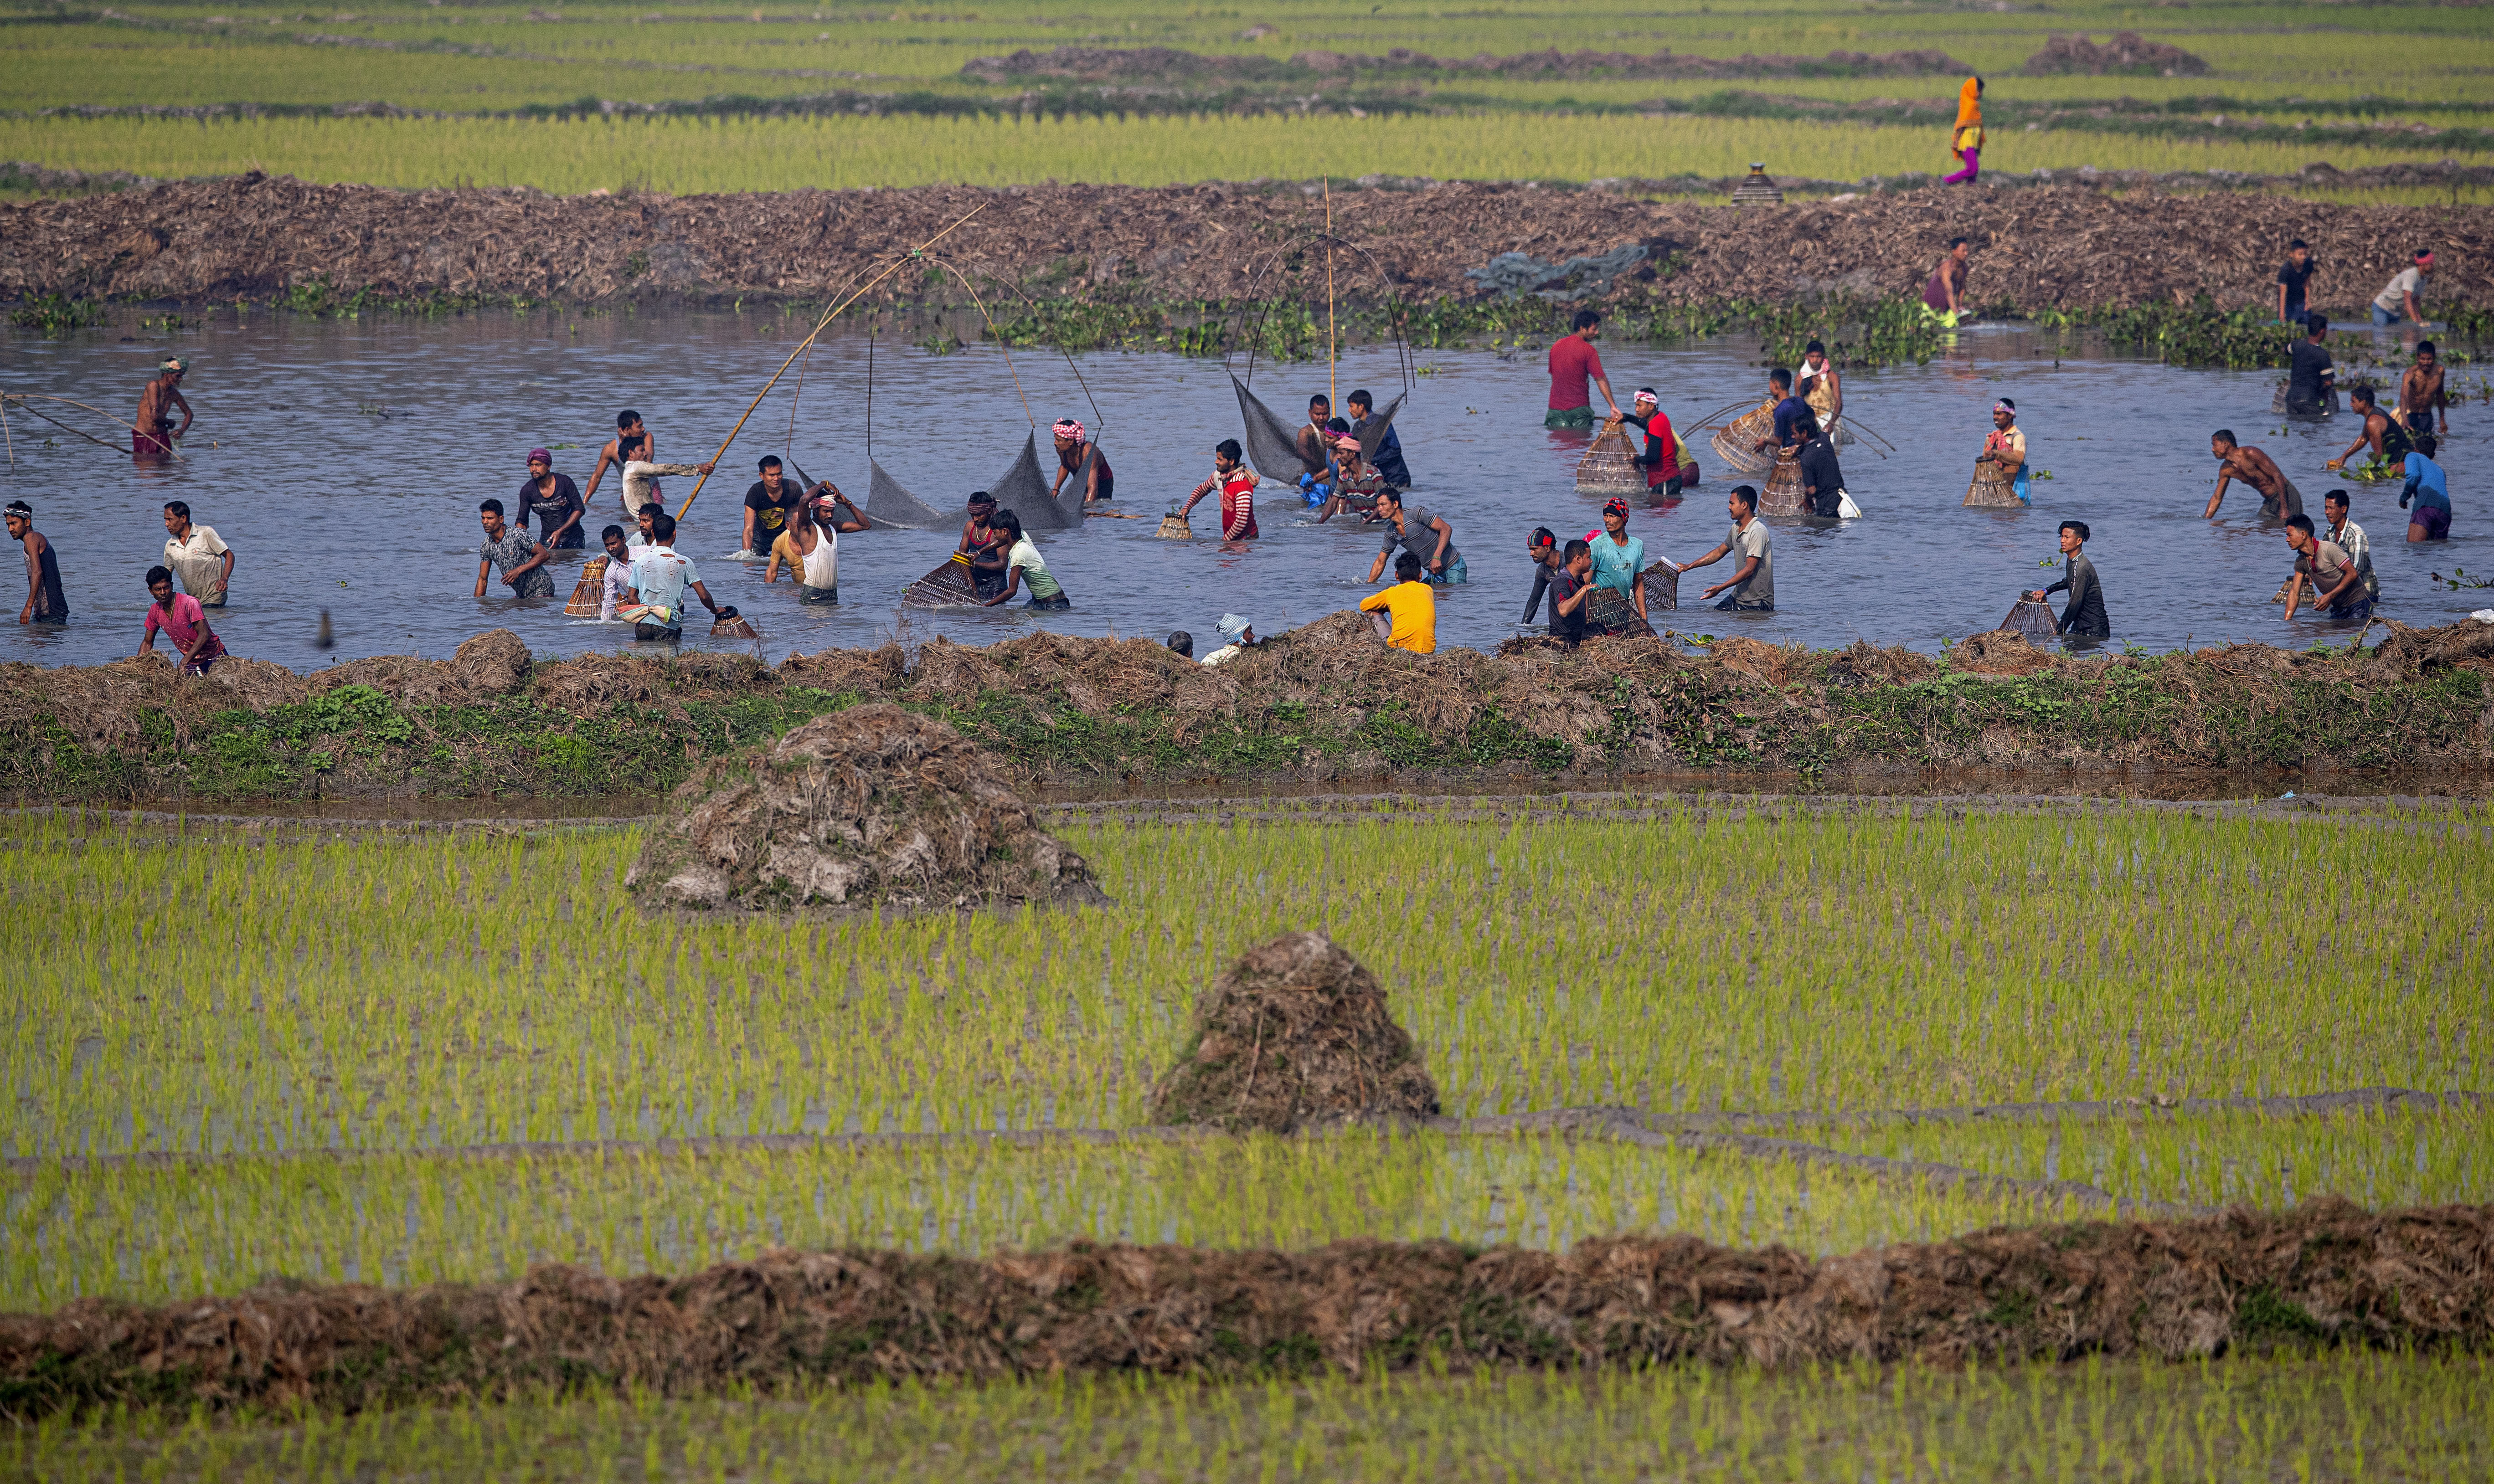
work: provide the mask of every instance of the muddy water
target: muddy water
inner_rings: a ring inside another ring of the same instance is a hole
[[[91,331],[59,342],[0,330],[0,385],[58,392],[127,415],[155,359],[171,348],[195,359],[187,394],[199,415],[180,464],[153,469],[13,413],[16,465],[5,478],[57,546],[74,619],[58,632],[0,624],[0,659],[92,664],[135,650],[147,601],[140,576],[162,553],[161,503],[180,498],[240,554],[229,606],[213,620],[231,651],[305,668],[377,652],[442,655],[481,628],[511,626],[542,655],[638,649],[625,630],[563,616],[574,572],[558,568],[556,601],[473,598],[480,498],[514,499],[531,446],[556,448],[559,468],[584,485],[619,407],[645,412],[665,460],[705,459],[803,330],[772,314],[472,315],[440,321],[218,317],[180,333]],[[2180,372],[2119,358],[2055,359],[2057,344],[2020,330],[1973,328],[1932,365],[1847,375],[1849,410],[1899,447],[1885,460],[1857,444],[1843,462],[1864,518],[1833,529],[1775,528],[1778,612],[1760,617],[1683,611],[1680,629],[1837,646],[1858,638],[1926,649],[1997,623],[2021,589],[2047,583],[2060,518],[2087,520],[2117,639],[2156,649],[2248,639],[2297,646],[2334,635],[2325,620],[2285,623],[2269,600],[2289,568],[2283,540],[2240,491],[2208,522],[2208,431],[2228,425],[2279,459],[2318,517],[2327,459],[2351,437],[2343,425],[2274,432],[2268,373]],[[1078,358],[1089,396],[1055,353],[974,348],[943,356],[884,343],[875,352],[873,452],[928,503],[950,508],[1001,474],[1029,428],[1016,379],[1041,422],[1069,413],[1104,429],[1121,510],[1143,515],[1040,539],[1075,608],[912,612],[910,632],[979,644],[1031,631],[1158,636],[1185,627],[1203,645],[1226,611],[1273,633],[1357,601],[1379,539],[1373,528],[1312,525],[1280,500],[1264,505],[1256,544],[1155,540],[1156,516],[1207,472],[1209,444],[1240,429],[1220,363],[1111,351]],[[1535,524],[1580,535],[1597,525],[1598,500],[1574,494],[1570,474],[1585,437],[1544,432],[1541,357],[1431,351],[1399,423],[1418,500],[1450,520],[1472,582],[1440,597],[1440,642],[1484,648],[1515,632],[1530,582],[1520,546]],[[870,532],[842,540],[839,606],[800,609],[792,587],[763,588],[760,563],[736,562],[741,495],[761,453],[781,451],[862,497],[867,487],[867,345],[829,341],[754,416],[694,508],[679,546],[696,558],[713,592],[757,621],[764,656],[875,641],[896,627],[897,591],[952,549],[945,532]],[[2437,590],[2428,573],[2494,569],[2494,521],[2474,495],[2494,421],[2470,409],[2446,452],[2458,510],[2451,543],[2409,547],[2394,489],[2357,487],[2357,519],[2372,532],[2388,615],[2421,625],[2494,604],[2494,592]],[[1654,384],[1684,420],[1749,393],[1760,380],[1754,345],[1723,340],[1690,347],[1609,346],[1614,388]],[[1960,507],[1992,399],[2015,398],[2039,469],[2033,508],[2003,513]],[[1650,553],[1688,560],[1723,539],[1725,473],[1702,451],[1707,482],[1675,508],[1634,518]],[[1323,366],[1262,366],[1256,386],[1287,417],[1329,380]],[[1390,396],[1400,385],[1390,351],[1353,350],[1329,381]],[[592,508],[593,528],[621,518],[612,477]],[[326,609],[336,647],[314,645]],[[671,509],[691,486],[666,481]],[[4,591],[22,602],[13,561]]]

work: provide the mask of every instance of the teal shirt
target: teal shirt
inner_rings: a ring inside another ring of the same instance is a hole
[[[1643,545],[1641,537],[1630,536],[1622,544],[1605,532],[1590,541],[1594,584],[1613,589],[1624,596],[1630,596],[1638,574],[1643,568]]]

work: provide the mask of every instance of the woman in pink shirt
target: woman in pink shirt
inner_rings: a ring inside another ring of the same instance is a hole
[[[160,564],[148,570],[146,580],[153,601],[146,618],[139,654],[153,652],[157,631],[162,627],[180,653],[180,666],[186,674],[205,675],[215,659],[227,653],[220,640],[210,628],[198,600],[188,593],[175,593],[171,570]]]

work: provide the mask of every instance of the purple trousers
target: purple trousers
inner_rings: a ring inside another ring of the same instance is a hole
[[[1943,184],[1969,183],[1974,181],[1979,171],[1979,149],[1970,148],[1958,152],[1963,164],[1962,169],[1943,177]]]

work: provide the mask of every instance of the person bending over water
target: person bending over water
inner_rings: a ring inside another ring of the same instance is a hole
[[[2203,516],[2214,519],[2230,483],[2238,478],[2262,497],[2261,518],[2273,522],[2305,513],[2299,491],[2269,457],[2260,448],[2239,445],[2232,430],[2221,429],[2211,435],[2211,449],[2220,466],[2219,477]]]
[[[1590,602],[1597,585],[1593,572],[1594,560],[1589,541],[1571,538],[1550,582],[1553,608],[1548,632],[1572,650],[1587,636]]]
[[[1018,513],[1006,509],[996,516],[996,530],[1006,548],[1004,585],[995,596],[986,599],[983,606],[997,606],[1013,598],[1026,579],[1030,593],[1027,607],[1039,609],[1070,609],[1070,599],[1060,584],[1049,570],[1042,555],[1024,532]]]
[[[182,357],[168,357],[161,362],[159,375],[146,384],[135,418],[132,448],[135,461],[157,462],[171,458],[173,442],[185,435],[193,420],[192,410],[178,389],[188,368]],[[175,409],[181,412],[180,426],[176,428],[169,413]]]
[[[601,530],[601,541],[608,562],[602,578],[599,622],[611,622],[617,619],[619,609],[634,602],[633,569],[637,550],[627,542],[624,528],[610,524]]]
[[[2453,510],[2448,493],[2446,471],[2430,457],[2436,446],[2434,439],[2420,439],[2420,446],[2407,455],[2404,468],[2406,476],[2399,503],[2406,510],[2414,500],[2407,536],[2409,543],[2448,539]]]
[[[1083,469],[1086,456],[1090,462],[1084,492],[1084,504],[1110,500],[1113,496],[1113,474],[1109,463],[1094,441],[1088,439],[1084,426],[1079,419],[1065,418],[1054,423],[1051,430],[1053,443],[1060,466],[1050,489],[1050,499],[1056,498],[1069,475]]]
[[[1684,486],[1681,452],[1670,419],[1660,410],[1658,394],[1652,387],[1642,387],[1634,395],[1630,423],[1644,435],[1643,450],[1634,461],[1645,472],[1648,507],[1658,507],[1681,498]]]
[[[477,599],[486,596],[489,574],[499,566],[503,584],[520,599],[555,596],[551,575],[544,569],[551,553],[524,528],[505,523],[502,503],[490,498],[480,503],[480,521],[484,533],[473,594]]]
[[[18,621],[21,625],[66,623],[69,614],[54,549],[48,538],[33,529],[33,508],[23,500],[14,500],[5,507],[6,528],[10,538],[20,544],[24,554],[29,592]]]
[[[2350,404],[2361,418],[2358,437],[2340,455],[2325,465],[2329,471],[2343,470],[2349,458],[2360,450],[2369,449],[2372,456],[2390,464],[2399,464],[2416,445],[2408,428],[2380,409],[2372,388],[2359,386],[2349,391]]]
[[[2059,547],[2065,557],[2064,578],[2045,589],[2027,591],[2026,599],[2042,603],[2051,592],[2065,591],[2068,595],[2063,613],[2056,620],[2056,628],[2063,636],[2091,639],[2110,638],[2110,622],[2092,560],[2084,557],[2083,547],[2092,532],[2084,522],[2067,519],[2059,527]]]
[[[1550,429],[1591,429],[1595,423],[1587,382],[1599,389],[1612,419],[1622,418],[1594,342],[1599,337],[1602,316],[1590,308],[1576,312],[1571,320],[1571,332],[1554,343],[1546,355],[1550,386],[1544,426]]]
[[[198,601],[187,593],[175,593],[170,570],[161,565],[150,568],[145,579],[152,601],[146,616],[138,655],[153,652],[157,631],[163,628],[179,653],[178,664],[184,674],[206,675],[214,661],[227,652],[219,637],[214,633]]]
[[[1752,486],[1741,485],[1730,492],[1726,502],[1733,524],[1724,541],[1703,556],[1684,564],[1683,570],[1711,564],[1730,554],[1737,554],[1740,564],[1731,578],[1704,590],[1701,599],[1710,599],[1728,591],[1730,595],[1718,605],[1719,609],[1770,613],[1775,607],[1772,548],[1769,530],[1755,513],[1757,492]]]
[[[1376,506],[1380,521],[1390,526],[1366,581],[1377,582],[1398,544],[1421,560],[1429,582],[1444,586],[1468,582],[1467,565],[1451,541],[1451,525],[1423,506],[1405,502],[1400,492],[1385,490],[1380,496]]]
[[[2370,615],[2372,600],[2364,587],[2359,569],[2344,548],[2316,536],[2314,525],[2307,516],[2296,515],[2287,519],[2287,538],[2297,559],[2294,576],[2289,580],[2284,618],[2292,621],[2307,585],[2313,594],[2312,606],[2316,612],[2326,609],[2331,619],[2344,621],[2362,620]]]

